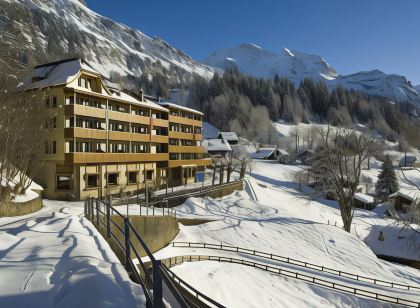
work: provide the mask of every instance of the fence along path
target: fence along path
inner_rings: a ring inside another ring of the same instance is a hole
[[[146,300],[146,307],[157,308],[164,308],[163,298],[171,300],[175,307],[189,308],[190,307],[218,307],[223,308],[224,306],[203,294],[174,274],[170,269],[155,258],[146,244],[130,222],[128,218],[108,203],[99,199],[89,198],[85,200],[85,215],[99,230],[104,232],[106,239],[124,264],[127,271],[130,275],[130,278],[141,286]],[[139,244],[149,258],[150,262],[147,266],[142,260],[140,251],[136,248],[136,244]],[[117,217],[123,221],[122,227],[112,217]],[[193,300],[188,296],[185,295],[185,291],[193,295]],[[138,264],[133,263],[133,259],[138,259]]]
[[[391,288],[397,288],[399,289],[420,292],[420,286],[407,285],[364,276],[330,268],[308,262],[302,261],[287,257],[281,256],[274,254],[245,248],[236,246],[227,245],[222,243],[220,244],[202,243],[180,242],[172,242],[172,247],[187,248],[197,248],[217,250],[240,253],[259,257],[264,259],[268,259],[314,270],[319,271],[349,279]]]
[[[161,262],[169,267],[177,265],[186,262],[213,261],[237,264],[252,267],[272,273],[293,278],[314,284],[320,286],[336,290],[342,292],[361,296],[383,302],[407,306],[408,307],[420,307],[420,303],[418,302],[388,295],[382,294],[359,288],[335,282],[309,275],[296,272],[257,262],[237,258],[229,257],[205,255],[184,255],[182,256],[178,256],[161,259]]]

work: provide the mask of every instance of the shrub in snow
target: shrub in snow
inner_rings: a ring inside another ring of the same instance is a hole
[[[382,166],[382,170],[379,175],[377,183],[375,188],[377,197],[381,200],[385,201],[389,195],[398,191],[399,187],[398,181],[392,162],[391,158],[386,154],[385,160]]]

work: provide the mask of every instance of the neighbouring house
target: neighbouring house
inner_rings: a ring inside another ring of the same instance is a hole
[[[53,199],[76,199],[81,200],[89,196],[94,197],[125,193],[130,194],[144,189],[146,184],[151,187],[175,186],[196,181],[196,172],[200,172],[211,164],[211,159],[204,157],[205,149],[202,145],[202,124],[203,114],[199,111],[170,103],[162,103],[157,99],[153,100],[142,92],[134,94],[124,91],[116,84],[111,83],[88,63],[79,57],[36,66],[20,88],[21,91],[31,91],[45,107],[47,138],[42,140],[45,163],[35,180],[44,187],[44,196]]]
[[[395,209],[399,211],[404,211],[406,207],[407,207],[411,206],[417,197],[419,197],[419,192],[415,190],[409,190],[401,189],[395,193],[388,196],[388,200],[389,200],[391,206]]]
[[[224,139],[207,139],[203,140],[203,145],[207,151],[208,154],[214,156],[212,155],[217,155],[226,156],[226,155],[231,153],[232,149],[229,143]]]
[[[408,167],[412,168],[416,166],[417,158],[417,157],[411,154],[406,154],[408,155],[403,155],[399,161],[399,167]]]
[[[354,206],[357,208],[359,208],[367,210],[373,210],[376,206],[375,200],[372,196],[358,192],[354,196]]]
[[[282,163],[286,163],[290,156],[289,156],[288,152],[278,147],[269,147],[265,148],[259,148],[256,152],[251,154],[251,158],[255,159],[276,160],[277,160]]]
[[[219,139],[223,139],[227,140],[227,142],[231,145],[236,145],[239,143],[239,139],[236,133],[234,132],[219,132],[218,137]]]
[[[311,161],[312,157],[314,153],[314,151],[309,149],[303,149],[305,150],[299,151],[296,155],[296,161],[299,162],[304,165],[309,165]]]

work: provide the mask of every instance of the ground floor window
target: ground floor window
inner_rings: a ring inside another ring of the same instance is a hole
[[[138,182],[137,178],[138,176],[138,172],[136,171],[130,171],[132,172],[128,172],[128,183],[133,184],[133,183],[137,183]]]
[[[71,175],[56,175],[56,189],[63,190],[70,190],[72,185],[70,184],[72,183],[71,179]]]
[[[154,170],[146,170],[146,174],[145,179],[148,180],[153,180],[154,174]]]
[[[118,185],[118,178],[119,174],[117,173],[109,173],[107,176],[107,185],[110,186],[114,185]]]
[[[98,175],[96,174],[90,174],[88,175],[87,176],[87,188],[91,188],[98,187]]]

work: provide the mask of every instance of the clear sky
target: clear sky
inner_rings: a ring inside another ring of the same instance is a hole
[[[222,48],[232,47],[242,43],[253,43],[278,53],[283,47],[321,56],[341,74],[348,74],[363,70],[379,69],[387,73],[395,73],[404,75],[414,84],[420,84],[420,0],[238,0],[86,0],[89,7],[100,14],[138,29],[147,35],[160,37],[172,45],[182,50],[197,60],[202,60],[212,52]]]

